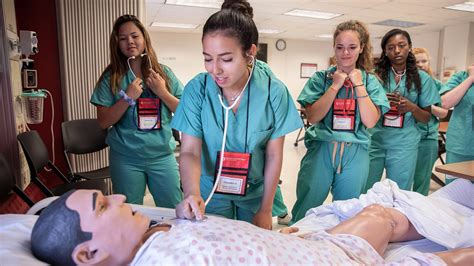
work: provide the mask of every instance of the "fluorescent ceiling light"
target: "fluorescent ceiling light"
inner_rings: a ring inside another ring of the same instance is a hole
[[[264,34],[277,34],[285,32],[283,30],[273,29],[258,29],[258,32]]]
[[[328,39],[332,39],[333,38],[333,34],[319,34],[321,35],[317,35],[316,37]]]
[[[172,5],[176,5],[187,6],[196,7],[213,8],[220,9],[223,2],[224,1],[214,0],[166,0],[164,4]]]
[[[154,27],[160,27],[173,28],[190,29],[195,29],[200,25],[198,24],[191,24],[173,23],[168,23],[154,22],[149,26]]]
[[[331,19],[342,15],[343,14],[334,13],[322,12],[310,10],[294,9],[290,11],[284,13],[284,15],[296,16],[305,17],[315,18],[322,19]]]
[[[424,25],[424,23],[413,22],[396,20],[385,20],[383,21],[379,21],[372,24],[384,26],[388,26],[402,28],[407,28],[417,26]]]
[[[470,1],[462,3],[461,4],[457,4],[449,6],[443,7],[447,9],[457,10],[461,11],[474,12],[474,2]]]

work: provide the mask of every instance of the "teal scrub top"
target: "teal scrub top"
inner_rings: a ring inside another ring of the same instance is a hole
[[[473,118],[474,112],[474,84],[473,82],[464,96],[454,108],[449,123],[446,141],[446,149],[451,152],[462,155],[474,156],[474,122]],[[455,88],[466,79],[468,78],[468,73],[464,70],[453,75],[441,89],[440,93],[443,94]]]
[[[357,104],[355,127],[354,132],[344,131],[335,131],[332,129],[333,117],[333,108],[332,106],[324,118],[320,122],[313,125],[306,131],[305,138],[305,144],[308,149],[318,141],[323,141],[330,142],[334,141],[343,142],[348,142],[366,145],[369,145],[369,135],[366,128],[362,123],[359,109]],[[329,88],[332,84],[332,80],[327,77],[327,73],[336,71],[335,67],[331,67],[326,71],[318,71],[308,80],[298,98],[298,102],[304,107],[317,101]],[[382,114],[386,112],[390,109],[388,101],[384,89],[378,80],[374,75],[361,70],[363,82],[366,87],[367,92],[373,103],[380,108]],[[346,98],[346,91],[343,87],[337,94],[337,98]]]
[[[266,147],[269,140],[281,137],[303,126],[302,122],[289,92],[285,85],[270,73],[267,65],[262,62],[257,61],[248,86],[242,96],[236,113],[229,109],[228,125],[225,151],[238,152],[251,152],[251,168],[248,181],[251,185],[262,182],[264,178],[265,154]],[[200,73],[185,86],[183,96],[170,125],[177,130],[202,140],[202,176],[214,177],[217,154],[221,148],[223,136],[225,111],[221,106],[218,95],[222,92],[208,73]],[[224,98],[224,104],[230,105]]]
[[[428,123],[425,123],[417,122],[417,126],[420,131],[422,140],[426,139],[433,140],[438,140],[438,136],[439,120],[437,117],[432,114],[431,115],[430,119]],[[439,80],[435,79],[434,78],[435,85],[434,89],[439,93],[443,85]]]
[[[383,115],[379,120],[376,126],[370,129],[371,137],[371,145],[385,149],[412,149],[416,148],[420,140],[421,135],[416,125],[416,121],[411,112],[404,113],[404,119],[403,128],[398,128],[386,127],[382,125]],[[389,78],[388,87],[383,83],[383,87],[386,93],[392,92],[398,89],[403,96],[422,108],[440,103],[440,98],[439,94],[436,90],[430,89],[436,86],[434,80],[425,72],[421,70],[418,70],[422,86],[421,93],[419,93],[413,84],[409,92],[407,91],[406,84],[406,75],[402,77],[397,89],[395,82],[394,76],[392,71],[389,72]]]
[[[137,113],[136,106],[130,106],[118,122],[110,128],[105,142],[110,146],[113,151],[122,154],[142,158],[156,158],[173,152],[176,146],[175,141],[172,137],[172,132],[170,124],[172,113],[165,104],[161,101],[161,108],[162,130],[150,130],[142,131],[137,128]],[[108,107],[112,106],[121,99],[119,93],[113,94],[110,87],[110,82],[111,72],[107,72],[99,85],[95,88],[90,100],[92,104]],[[182,83],[177,78],[169,67],[161,65],[169,79],[170,93],[179,99],[182,95],[183,87]],[[125,91],[130,83],[135,79],[130,69],[122,79],[119,85],[119,89]],[[151,90],[147,88],[144,82],[144,91],[140,97],[157,98]]]

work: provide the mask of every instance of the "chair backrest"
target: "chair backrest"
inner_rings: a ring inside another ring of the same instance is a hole
[[[47,148],[44,143],[40,136],[36,130],[20,133],[17,138],[21,145],[29,166],[30,170],[32,176],[37,176],[39,172],[41,172],[44,167],[47,166],[50,160],[49,154]]]
[[[0,199],[4,199],[8,197],[12,191],[18,195],[23,201],[31,207],[35,203],[18,187],[17,187],[14,181],[14,177],[8,164],[3,154],[0,154]]]
[[[10,193],[15,185],[14,181],[13,176],[6,160],[2,154],[0,154],[0,198],[3,198],[10,194]]]
[[[62,134],[64,147],[65,152],[75,154],[83,154],[90,153],[102,150],[108,146],[105,141],[108,131],[109,130],[101,128],[99,123],[97,119],[81,119],[68,121],[63,122],[61,126],[62,130]]]

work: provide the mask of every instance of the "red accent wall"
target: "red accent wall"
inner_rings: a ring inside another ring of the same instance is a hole
[[[38,74],[38,88],[45,89],[51,92],[54,103],[54,123],[53,127],[54,131],[55,157],[55,162],[62,172],[66,174],[67,164],[63,152],[63,148],[61,132],[61,124],[64,120],[61,87],[59,56],[59,51],[56,9],[55,0],[15,0],[15,10],[17,22],[18,34],[19,35],[20,30],[28,30],[37,32],[39,53],[29,57],[34,59],[34,69],[36,69]],[[44,103],[43,120],[42,124],[28,125],[32,130],[37,130],[48,148],[51,160],[53,158],[51,126],[52,112],[51,98],[48,96]]]

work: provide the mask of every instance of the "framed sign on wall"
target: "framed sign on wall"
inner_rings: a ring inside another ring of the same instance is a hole
[[[317,70],[317,64],[315,63],[301,63],[300,70],[300,77],[303,78],[308,78],[312,77],[312,76]]]

